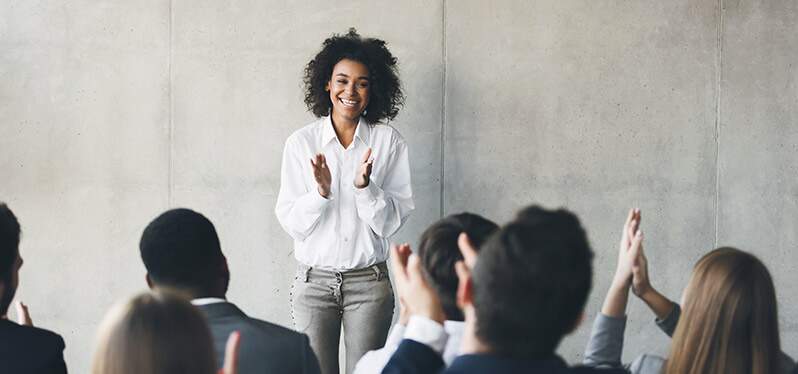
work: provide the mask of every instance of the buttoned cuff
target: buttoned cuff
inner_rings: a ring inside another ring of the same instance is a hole
[[[426,345],[439,354],[442,354],[448,339],[448,334],[446,333],[443,325],[428,318],[414,315],[410,317],[408,324],[405,330],[404,338],[413,340]]]

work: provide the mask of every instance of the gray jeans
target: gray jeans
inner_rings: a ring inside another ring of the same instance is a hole
[[[385,262],[366,268],[341,272],[317,269],[300,264],[292,288],[291,296],[292,316],[295,329],[308,335],[312,347],[318,358],[322,374],[339,374],[339,345],[342,324],[344,333],[344,342],[346,350],[346,373],[352,373],[358,360],[369,350],[378,349],[384,345],[392,319],[394,304],[393,292]]]

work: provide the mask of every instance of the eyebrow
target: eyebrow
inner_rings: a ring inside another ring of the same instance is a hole
[[[351,77],[346,74],[343,73],[339,73],[335,75],[338,76],[340,76],[348,78],[350,78]],[[362,79],[369,80],[369,77],[367,76],[363,76],[365,77],[359,77],[356,79]]]

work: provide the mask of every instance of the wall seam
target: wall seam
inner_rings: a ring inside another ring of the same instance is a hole
[[[168,28],[169,32],[169,48],[168,67],[169,81],[168,92],[169,118],[168,141],[169,154],[168,157],[168,188],[167,199],[168,207],[171,208],[173,204],[173,180],[174,138],[174,124],[173,115],[174,111],[173,88],[173,83],[174,79],[172,67],[173,59],[173,14],[173,0],[169,0],[169,24]]]
[[[714,125],[716,149],[715,160],[716,167],[715,192],[715,227],[714,248],[719,245],[720,183],[721,172],[720,167],[721,143],[720,139],[721,133],[721,106],[722,90],[723,68],[723,42],[724,20],[724,0],[718,0],[718,9],[719,15],[716,39],[717,43],[716,66],[716,84],[715,121]]]
[[[447,80],[447,55],[446,44],[447,36],[446,32],[447,26],[447,0],[442,0],[442,52],[441,56],[442,66],[442,95],[441,102],[442,106],[441,111],[440,140],[440,194],[439,217],[443,218],[445,211],[445,150],[446,120]]]

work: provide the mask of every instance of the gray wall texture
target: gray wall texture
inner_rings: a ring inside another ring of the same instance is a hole
[[[798,214],[798,3],[793,0],[622,1],[554,0],[528,1],[269,1],[239,0],[43,1],[1,0],[0,13],[0,199],[8,202],[22,221],[24,266],[18,297],[29,304],[35,323],[62,333],[67,341],[66,357],[72,372],[88,372],[96,325],[112,303],[146,288],[136,245],[142,229],[155,215],[171,207],[184,206],[204,212],[217,226],[233,275],[229,297],[254,316],[290,325],[288,291],[295,267],[290,241],[272,213],[279,185],[279,165],[284,138],[312,119],[302,104],[301,70],[327,36],[355,27],[364,35],[384,38],[398,57],[408,103],[394,124],[409,141],[417,209],[394,241],[416,243],[421,230],[442,215],[470,210],[504,223],[519,207],[531,203],[568,207],[581,216],[596,250],[595,283],[584,326],[563,342],[560,352],[571,362],[579,362],[590,325],[611,279],[622,221],[629,207],[641,206],[654,285],[677,300],[694,263],[705,252],[719,245],[734,245],[758,254],[772,270],[779,292],[783,344],[787,353],[798,354],[798,303],[790,302],[798,287],[795,269]],[[668,341],[653,327],[653,318],[639,301],[631,301],[626,359],[644,351],[666,352]]]

